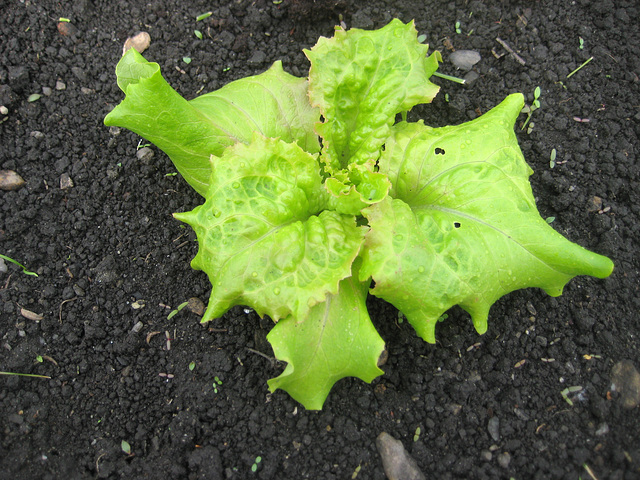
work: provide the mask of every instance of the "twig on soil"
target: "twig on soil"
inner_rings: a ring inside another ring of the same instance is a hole
[[[592,469],[586,463],[582,465],[592,479],[593,480],[598,480],[598,479],[595,475]]]
[[[269,361],[272,367],[274,367],[278,360],[276,358],[272,357],[269,356],[257,350],[250,348],[247,347],[247,350],[258,355],[263,357]]]
[[[33,374],[18,373],[12,372],[8,372],[0,371],[0,375],[13,376],[19,376],[35,378],[51,379],[51,377],[49,376]]]
[[[71,302],[77,299],[78,298],[76,295],[76,297],[62,301],[59,308],[59,323],[62,324],[62,308],[64,304]]]
[[[497,36],[496,41],[502,45],[515,59],[517,61],[522,65],[526,64],[525,60],[520,57],[508,44],[498,37]]]

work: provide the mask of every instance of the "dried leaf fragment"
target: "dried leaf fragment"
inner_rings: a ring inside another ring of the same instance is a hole
[[[30,311],[24,308],[21,308],[20,312],[22,316],[30,320],[38,322],[42,320],[44,318],[43,315]]]

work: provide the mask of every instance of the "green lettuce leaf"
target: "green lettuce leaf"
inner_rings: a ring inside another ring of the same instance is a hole
[[[292,397],[310,410],[320,410],[328,394],[335,383],[340,379],[351,376],[370,382],[382,373],[377,364],[384,349],[384,342],[372,325],[365,303],[369,282],[357,282],[357,269],[354,268],[354,276],[341,281],[339,291],[336,295],[329,295],[326,301],[313,307],[307,316],[299,321],[292,316],[278,322],[267,337],[277,358],[288,363],[283,373],[279,376],[268,381],[269,387],[272,392],[279,388],[284,390]]]
[[[387,196],[391,185],[386,175],[378,172],[373,172],[373,165],[367,164],[363,165],[353,164],[347,168],[336,172],[333,176],[326,179],[325,186],[329,194],[327,208],[346,214],[361,215],[361,210],[367,206],[378,202]]]
[[[199,249],[191,267],[207,272],[212,285],[212,289],[208,307],[202,321],[206,322],[220,316],[234,305],[249,305],[260,315],[268,314],[274,321],[291,315],[303,319],[312,306],[325,300],[326,294],[337,294],[339,281],[351,275],[351,266],[363,242],[365,229],[356,225],[355,217],[324,210],[327,194],[323,186],[316,157],[304,151],[296,144],[255,135],[249,146],[241,143],[229,148],[212,166],[212,178],[206,202],[190,212],[175,214],[175,218],[190,224],[197,234]]]
[[[613,265],[608,258],[590,252],[566,239],[554,230],[538,213],[528,179],[532,172],[523,158],[512,127],[523,105],[523,95],[514,94],[484,116],[463,125],[432,129],[421,124],[401,123],[395,126],[380,161],[380,171],[388,174],[394,186],[389,198],[364,210],[370,226],[362,256],[364,261],[360,275],[361,281],[371,276],[375,281],[374,294],[390,302],[403,312],[421,337],[431,343],[435,342],[435,326],[439,317],[456,303],[471,314],[474,325],[479,333],[486,332],[489,307],[504,294],[524,287],[540,287],[553,296],[560,295],[565,284],[576,275],[591,275],[602,279],[612,273]]]
[[[311,63],[309,78],[309,93],[311,104],[320,108],[324,122],[317,127],[317,132],[323,139],[323,155],[329,172],[334,172],[346,167],[351,163],[363,163],[377,159],[397,113],[409,110],[418,103],[429,103],[440,89],[428,80],[438,67],[438,53],[426,57],[428,46],[419,43],[413,23],[405,24],[395,18],[385,27],[372,31],[353,29],[346,31],[337,26],[334,38],[329,39],[322,37],[312,49],[304,51]]]
[[[238,142],[250,143],[254,131],[268,137],[279,137],[288,142],[296,142],[310,153],[318,152],[320,148],[314,126],[319,120],[319,111],[309,105],[307,94],[308,81],[283,72],[281,61],[275,62],[271,68],[260,75],[244,78],[230,83],[218,90],[188,101],[179,95],[163,78],[158,64],[148,62],[134,49],[130,49],[122,58],[116,68],[119,86],[127,96],[104,120],[105,125],[123,127],[133,131],[156,145],[168,155],[187,182],[201,195],[206,195],[211,176],[210,155],[221,156],[227,147]]]

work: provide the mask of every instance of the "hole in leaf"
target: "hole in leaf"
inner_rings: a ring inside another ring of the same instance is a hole
[[[456,228],[456,229],[461,227],[461,224],[458,222],[454,222],[454,228]]]
[[[443,155],[445,154],[445,150],[441,148],[437,147],[435,149],[435,154],[438,155]]]

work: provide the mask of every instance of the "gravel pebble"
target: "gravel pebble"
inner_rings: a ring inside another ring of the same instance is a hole
[[[139,32],[134,36],[127,39],[123,47],[123,56],[130,48],[134,48],[138,53],[142,53],[149,47],[151,40],[149,33],[145,32]]]
[[[504,453],[499,454],[497,458],[498,463],[502,468],[506,469],[508,468],[511,461],[511,457],[509,453],[508,452],[504,452]]]
[[[383,432],[376,438],[376,445],[381,457],[385,474],[389,480],[425,480],[426,478],[423,473],[419,470],[416,462],[407,452],[401,442],[385,432]]]
[[[632,409],[640,404],[640,373],[635,367],[632,361],[628,360],[623,360],[614,365],[611,374],[611,390],[620,393],[620,402],[624,409]]]
[[[493,417],[489,419],[488,424],[488,431],[492,439],[497,442],[500,438],[499,425],[499,421],[498,417]]]
[[[14,171],[10,170],[0,170],[0,190],[10,191],[17,190],[22,187],[25,183],[24,179]]]
[[[466,71],[470,70],[476,64],[481,60],[481,55],[477,51],[467,50],[458,50],[451,53],[449,57],[452,64],[457,68]]]

